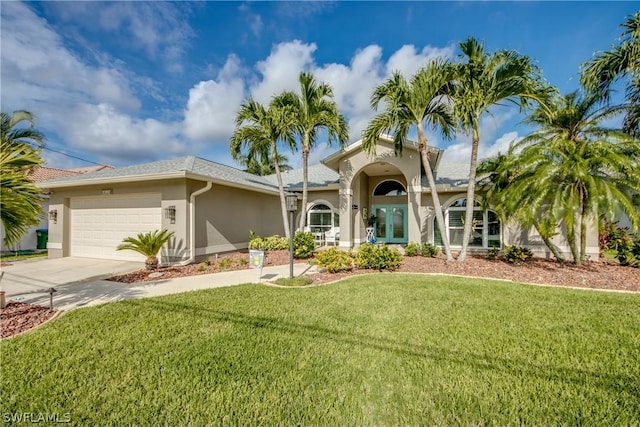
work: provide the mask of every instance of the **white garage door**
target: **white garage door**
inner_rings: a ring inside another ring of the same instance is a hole
[[[70,202],[70,228],[71,232],[70,245],[70,256],[121,260],[144,261],[145,257],[133,251],[116,251],[116,247],[127,237],[134,236],[141,232],[146,232],[161,229],[161,203],[159,194],[144,194],[121,196],[106,195],[101,197],[81,198],[72,198]]]

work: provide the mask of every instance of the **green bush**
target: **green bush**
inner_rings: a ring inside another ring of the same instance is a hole
[[[526,261],[532,258],[533,252],[529,249],[524,247],[516,246],[506,246],[504,252],[504,259],[511,263],[517,263]]]
[[[498,257],[500,250],[499,248],[489,248],[487,251],[487,259],[491,260],[495,260]]]
[[[640,268],[640,237],[633,238],[625,233],[624,237],[619,239],[617,247],[617,253],[616,257],[622,266],[628,266]]]
[[[287,238],[276,235],[271,236],[264,238],[253,235],[256,237],[251,238],[248,245],[249,249],[266,251],[273,250],[289,250],[289,242]]]
[[[409,242],[405,248],[404,253],[405,256],[413,257],[421,254],[421,246],[417,243],[413,242]]]
[[[317,266],[326,268],[328,272],[333,273],[344,271],[351,271],[354,266],[354,258],[351,252],[340,251],[338,248],[334,247],[326,250],[320,251],[316,254]]]
[[[359,268],[368,269],[384,270],[395,271],[400,265],[402,260],[402,256],[398,250],[385,245],[376,245],[365,243],[360,246],[356,259],[356,264]]]
[[[225,270],[229,269],[233,264],[233,259],[229,258],[223,258],[217,264],[220,269],[224,271]]]
[[[424,242],[421,247],[421,255],[425,257],[433,257],[437,256],[440,250],[438,247],[433,244]]]
[[[299,259],[304,259],[312,257],[314,253],[315,247],[314,235],[309,232],[297,232],[294,236],[294,258]]]

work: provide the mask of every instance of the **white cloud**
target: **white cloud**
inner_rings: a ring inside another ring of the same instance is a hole
[[[430,46],[426,46],[418,53],[415,45],[403,45],[400,49],[393,53],[387,62],[386,67],[387,71],[386,74],[391,75],[394,71],[398,71],[408,78],[413,75],[421,68],[431,61],[438,58],[451,60],[454,56],[455,47],[451,45],[444,48],[439,48]]]
[[[499,153],[506,153],[510,145],[518,141],[523,138],[516,131],[512,131],[503,134],[492,143],[481,143],[479,147],[478,160],[482,160],[496,155]],[[442,163],[467,163],[470,161],[471,151],[471,142],[470,139],[465,143],[463,142],[455,143],[447,147],[443,156]]]
[[[179,124],[166,124],[153,119],[137,119],[117,111],[111,106],[107,104],[92,105],[83,103],[74,110],[74,120],[67,124],[62,132],[69,145],[88,152],[95,153],[105,158],[111,158],[125,160],[132,158],[139,158],[147,160],[153,160],[170,155],[180,155],[187,154],[189,148],[177,138],[179,130]]]
[[[2,23],[3,27],[1,43],[2,99],[3,108],[29,108],[33,105],[40,104],[50,105],[51,109],[56,110],[75,103],[87,100],[110,103],[116,106],[134,111],[140,107],[140,101],[132,95],[127,81],[119,72],[113,69],[92,67],[85,64],[65,48],[61,39],[44,20],[36,16],[28,7],[21,3],[7,2],[2,6]]]
[[[305,44],[298,40],[295,40],[291,42],[281,43],[275,46],[268,57],[264,60],[257,63],[256,68],[261,76],[260,80],[251,85],[250,93],[255,100],[266,105],[272,97],[286,90],[294,90],[299,87],[298,79],[300,72],[310,67],[313,63],[313,53],[317,48],[315,44]]]
[[[238,58],[231,54],[218,74],[217,80],[201,81],[189,90],[189,98],[185,112],[184,129],[185,135],[196,140],[221,139],[228,140],[234,128],[235,116],[244,98],[244,82],[241,77],[242,71]]]

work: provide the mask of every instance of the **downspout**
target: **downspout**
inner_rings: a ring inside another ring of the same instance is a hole
[[[195,258],[195,252],[196,248],[195,241],[195,218],[196,214],[195,205],[195,198],[200,195],[208,191],[212,188],[213,182],[211,181],[207,181],[207,185],[204,187],[191,193],[190,197],[189,210],[189,240],[190,244],[189,257],[187,260],[182,261],[175,264],[174,265],[182,266],[190,264],[194,262]]]

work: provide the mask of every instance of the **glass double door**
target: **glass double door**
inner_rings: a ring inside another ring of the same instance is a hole
[[[407,243],[407,205],[373,205],[372,209],[375,216],[374,229],[376,241],[382,243]]]

